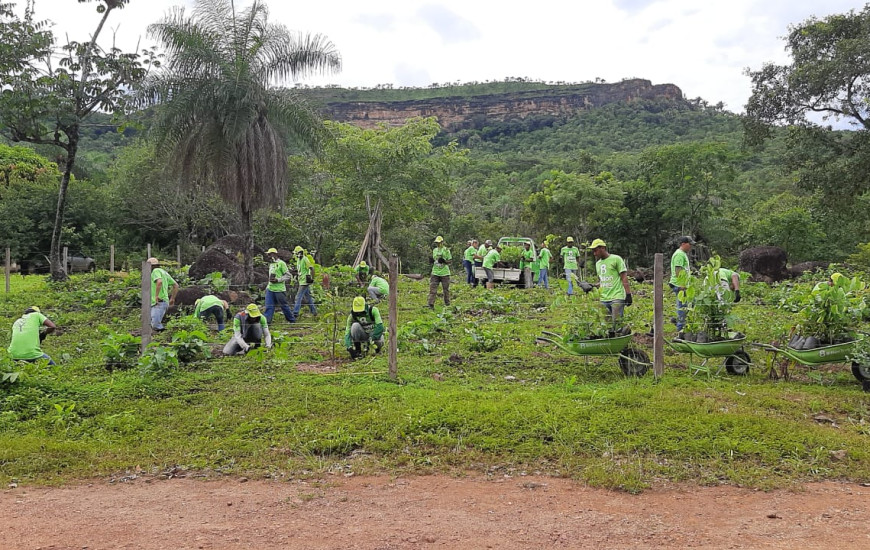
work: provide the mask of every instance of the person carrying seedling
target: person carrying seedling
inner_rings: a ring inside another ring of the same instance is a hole
[[[633,300],[627,275],[627,267],[622,257],[608,252],[606,243],[601,239],[596,239],[588,246],[596,260],[595,268],[599,278],[600,296],[601,303],[607,310],[614,324],[623,317],[624,307],[632,305]]]
[[[177,282],[163,269],[159,267],[159,260],[153,256],[146,261],[152,266],[151,277],[151,325],[152,329],[159,331],[165,330],[162,321],[169,307],[174,304],[175,299],[179,289]],[[171,285],[172,290],[170,295],[169,289]]]
[[[216,296],[212,295],[207,295],[195,301],[194,317],[206,321],[209,317],[213,317],[217,323],[218,332],[224,330],[225,326],[225,319],[229,312],[229,306],[227,302]]]
[[[679,246],[672,255],[671,262],[671,277],[669,281],[669,285],[676,297],[676,305],[677,309],[676,326],[678,333],[682,331],[685,325],[687,304],[680,300],[680,292],[685,291],[685,286],[680,286],[678,281],[682,273],[690,274],[690,265],[688,254],[695,242],[690,236],[684,236],[679,239]]]
[[[493,268],[501,259],[500,253],[502,249],[500,245],[497,245],[489,251],[484,258],[482,266],[484,269],[487,277],[486,284],[487,289],[494,289],[494,277]]]
[[[573,275],[578,269],[578,260],[580,252],[578,248],[574,244],[574,239],[570,235],[566,240],[566,246],[562,247],[560,254],[563,264],[565,275],[568,282],[567,295],[573,295]]]
[[[732,290],[734,293],[734,303],[737,303],[741,301],[740,285],[740,277],[738,272],[723,268],[720,267],[717,273],[723,288],[727,290]]]
[[[264,314],[268,323],[272,322],[276,305],[279,305],[283,314],[288,322],[293,322],[294,317],[288,302],[286,292],[287,292],[286,281],[290,280],[292,276],[286,263],[278,257],[278,251],[274,248],[269,248],[266,253],[270,261],[269,270],[269,282],[266,289],[265,298],[265,307]]]
[[[51,357],[42,351],[41,343],[48,334],[55,331],[56,325],[43,314],[37,306],[31,306],[25,310],[23,316],[13,323],[12,328],[11,342],[7,350],[13,360],[33,362],[39,359],[47,359],[49,365],[55,365]]]
[[[366,285],[369,277],[370,269],[365,261],[361,261],[357,266],[353,268],[356,281],[357,281],[358,286],[362,287]]]
[[[267,349],[272,347],[272,340],[267,321],[256,304],[249,304],[245,309],[234,316],[233,323],[233,336],[223,349],[223,355],[235,355],[247,353],[252,346],[256,347],[264,341]]]
[[[477,251],[473,257],[475,267],[483,267],[483,263],[484,259],[488,252],[492,247],[492,241],[487,239],[484,243],[480,245]],[[475,288],[481,283],[481,279],[475,278],[472,286]]]
[[[381,315],[377,307],[367,305],[364,298],[359,296],[354,298],[351,312],[347,320],[344,342],[351,358],[355,360],[365,355],[370,345],[374,344],[378,354],[384,344],[384,326]]]
[[[548,272],[552,255],[549,249],[546,241],[544,241],[539,252],[538,263],[539,274],[537,285],[549,290]]]
[[[478,241],[475,239],[468,241],[468,246],[464,252],[463,263],[467,276],[467,284],[474,286],[475,279],[474,274],[474,258],[478,249]]]
[[[430,285],[428,299],[428,307],[434,310],[434,304],[436,299],[439,283],[443,290],[444,305],[449,307],[450,303],[449,285],[450,283],[450,271],[449,262],[453,260],[450,250],[444,244],[442,236],[437,236],[435,240],[435,247],[432,254],[433,264],[430,280]]]
[[[371,281],[367,289],[369,296],[374,303],[379,303],[381,299],[388,295],[389,291],[389,284],[387,280],[378,276],[372,276]]]
[[[519,264],[519,268],[521,273],[525,274],[525,268],[532,268],[537,260],[535,253],[531,248],[531,243],[525,242],[523,245],[523,250],[522,250]],[[530,283],[526,286],[532,286]]]
[[[300,312],[303,300],[307,300],[311,314],[317,316],[317,311],[310,290],[310,286],[313,282],[314,272],[314,268],[310,260],[306,255],[304,250],[301,246],[297,246],[293,249],[297,259],[296,264],[299,288],[297,292],[294,306],[291,317],[290,322],[295,322]]]

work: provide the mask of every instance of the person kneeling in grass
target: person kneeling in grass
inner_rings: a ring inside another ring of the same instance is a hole
[[[367,305],[364,297],[355,297],[352,304],[352,310],[347,320],[344,343],[352,359],[356,360],[364,355],[363,345],[367,350],[373,342],[378,354],[384,344],[384,326],[381,315],[377,307]]]
[[[368,295],[373,302],[378,303],[389,294],[389,284],[387,280],[379,276],[373,275],[367,289]]]
[[[49,365],[55,365],[50,356],[41,351],[41,342],[47,335],[56,329],[56,325],[40,312],[39,307],[33,306],[26,309],[23,316],[13,323],[11,342],[7,351],[12,359],[31,362],[41,359],[47,359]],[[47,327],[44,331],[40,330],[43,326]]]
[[[247,353],[251,347],[260,345],[265,338],[265,348],[271,348],[272,340],[267,321],[256,304],[249,304],[243,311],[235,315],[233,322],[233,328],[234,334],[232,338],[226,345],[223,350],[224,355],[235,355]]]
[[[217,324],[218,331],[224,330],[226,317],[229,312],[229,306],[227,302],[214,295],[207,295],[195,301],[194,317],[198,318],[205,322],[210,317],[214,317]]]

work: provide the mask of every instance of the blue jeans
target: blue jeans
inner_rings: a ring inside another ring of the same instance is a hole
[[[164,328],[162,321],[168,309],[169,305],[167,301],[160,301],[151,306],[150,314],[151,316],[151,327],[155,330],[163,330]]]
[[[304,299],[307,298],[307,302],[309,306],[310,311],[313,315],[317,315],[317,311],[312,297],[310,291],[310,285],[300,285],[299,289],[297,293],[294,307],[292,313],[292,319],[289,320],[294,323],[300,311]]]
[[[33,359],[20,359],[18,360],[27,362],[31,363],[42,359],[47,359],[48,361],[48,365],[56,365],[56,364],[51,358],[48,354],[43,353],[41,357]]]
[[[549,289],[548,268],[541,268],[539,271],[538,286],[542,286],[546,289]]]
[[[468,260],[463,260],[463,265],[466,271],[467,277],[466,282],[470,285],[474,285],[474,274],[473,265],[472,261]]]
[[[220,305],[214,305],[200,312],[199,318],[205,322],[209,317],[213,316],[217,323],[218,331],[224,330],[225,326],[225,309]]]
[[[676,298],[676,304],[677,318],[676,327],[678,331],[682,331],[685,325],[686,311],[686,306],[687,304],[680,301],[679,296],[680,288],[675,285],[668,283],[674,293]]]
[[[569,295],[573,295],[573,279],[572,275],[577,271],[573,269],[567,269],[566,267],[565,272],[566,278],[568,282],[568,286],[567,293]]]
[[[611,301],[602,301],[601,303],[607,310],[610,316],[612,321],[614,322],[622,318],[624,313],[625,301],[624,299],[616,299]]]
[[[267,322],[271,325],[276,305],[279,305],[283,314],[288,322],[293,322],[294,316],[286,297],[286,292],[279,292],[273,291],[266,289],[264,317],[265,315]]]

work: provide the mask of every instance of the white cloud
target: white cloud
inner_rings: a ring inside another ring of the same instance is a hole
[[[476,0],[373,0],[362,2],[346,0],[312,3],[267,0],[272,18],[291,29],[325,34],[334,42],[344,58],[342,74],[305,80],[309,84],[338,84],[346,86],[371,86],[384,83],[424,85],[435,82],[500,80],[508,76],[521,76],[548,81],[586,81],[599,77],[611,82],[632,76],[680,86],[688,98],[701,97],[712,103],[723,101],[728,109],[741,112],[750,92],[750,81],[742,72],[747,67],[758,69],[765,62],[787,62],[782,36],[787,35],[789,24],[798,24],[812,15],[821,17],[858,8],[852,0],[739,0],[700,3],[695,0],[540,0],[531,4]],[[132,0],[129,6],[110,17],[109,26],[118,29],[115,38],[120,46],[131,49],[140,38],[144,47],[146,25],[159,19],[170,6],[183,4],[178,0]],[[98,19],[94,4],[79,4],[70,0],[37,0],[37,18],[52,18],[61,37],[67,32],[72,40],[85,40]],[[248,6],[251,0],[237,0],[237,6]]]

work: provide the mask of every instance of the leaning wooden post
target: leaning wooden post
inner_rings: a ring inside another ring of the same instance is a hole
[[[395,381],[397,377],[397,345],[398,339],[397,330],[398,310],[397,306],[398,298],[398,280],[399,276],[398,263],[398,255],[392,254],[389,260],[389,313],[390,317],[389,322],[389,375],[391,380]]]
[[[9,247],[7,247],[5,253],[5,289],[7,296],[10,292],[10,284],[11,262],[11,251]]]
[[[110,273],[114,273],[115,271],[115,251],[114,244],[110,244]]]
[[[654,335],[654,373],[656,378],[662,377],[664,368],[664,350],[663,321],[664,316],[663,311],[663,253],[656,253],[654,257],[654,325],[653,329]]]
[[[63,269],[65,274],[69,275],[68,252],[68,247],[64,246],[66,247],[63,247]]]
[[[151,340],[152,333],[151,324],[151,270],[152,266],[148,261],[143,261],[141,270],[142,274],[141,285],[141,351],[143,355],[147,347]]]
[[[181,251],[181,247],[180,244],[177,244],[177,261],[179,268],[182,264]]]

